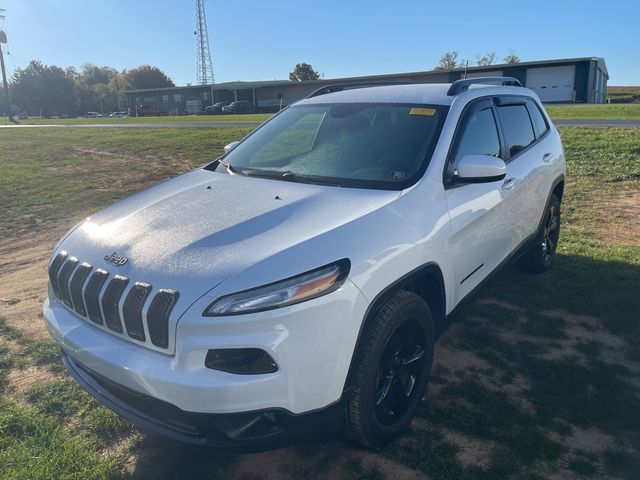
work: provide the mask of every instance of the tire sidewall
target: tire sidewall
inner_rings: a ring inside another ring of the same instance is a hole
[[[361,419],[363,425],[367,425],[368,437],[375,438],[378,445],[382,445],[393,439],[410,424],[421,401],[429,380],[433,361],[434,345],[434,326],[430,311],[426,303],[418,295],[414,295],[394,308],[386,320],[383,329],[375,346],[364,359],[364,368],[365,374],[360,386],[361,411],[365,418]],[[390,339],[399,327],[409,320],[416,320],[423,330],[425,341],[425,364],[420,376],[416,381],[415,392],[412,396],[406,411],[397,422],[390,425],[382,424],[378,419],[375,412],[375,393],[377,374],[382,356]],[[380,315],[380,310],[376,315]]]
[[[543,222],[538,236],[539,240],[538,252],[541,266],[543,270],[549,269],[553,264],[556,254],[561,225],[560,208],[560,202],[557,196],[553,194],[550,199],[548,206],[545,210]],[[545,255],[540,244],[544,238],[544,229],[549,217],[552,207],[556,207],[558,238],[555,242],[551,254],[548,259],[545,259]]]

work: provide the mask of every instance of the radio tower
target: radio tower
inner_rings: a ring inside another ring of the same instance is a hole
[[[205,0],[196,0],[196,29],[195,33],[197,37],[197,83],[203,85],[214,84],[214,77],[211,58],[206,20],[205,5]]]

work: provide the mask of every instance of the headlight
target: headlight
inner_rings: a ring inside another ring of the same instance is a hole
[[[222,297],[213,302],[204,312],[204,316],[221,316],[257,312],[291,305],[322,296],[337,290],[344,282],[349,272],[350,262],[347,258],[339,261],[290,278],[267,285]]]

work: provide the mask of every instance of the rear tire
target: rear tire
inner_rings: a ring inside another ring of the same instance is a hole
[[[541,273],[549,269],[552,265],[554,260],[560,232],[560,199],[553,193],[545,211],[541,225],[536,237],[533,245],[528,252],[519,259],[517,265],[520,270],[530,273]]]
[[[428,305],[421,297],[409,291],[398,290],[385,302],[365,328],[355,355],[351,381],[346,400],[346,433],[355,441],[367,447],[376,448],[382,447],[403,432],[411,422],[426,390],[432,366],[434,347],[434,324]]]

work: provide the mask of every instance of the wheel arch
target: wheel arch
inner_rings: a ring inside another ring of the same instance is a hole
[[[367,325],[390,296],[396,291],[401,289],[410,291],[422,297],[429,307],[434,323],[436,338],[446,329],[446,292],[443,274],[437,263],[428,262],[397,279],[376,295],[366,311],[358,333],[343,390],[348,389],[351,381],[353,366],[363,333]]]
[[[561,203],[562,201],[565,181],[564,180],[564,175],[559,176],[554,182],[552,190],[552,193],[556,195],[559,199]]]
[[[538,226],[536,232],[539,232],[542,227],[542,224],[544,220],[545,212],[546,212],[553,195],[557,195],[561,203],[564,190],[564,186],[565,180],[564,174],[560,174],[553,182],[543,209],[541,217],[539,221]]]

